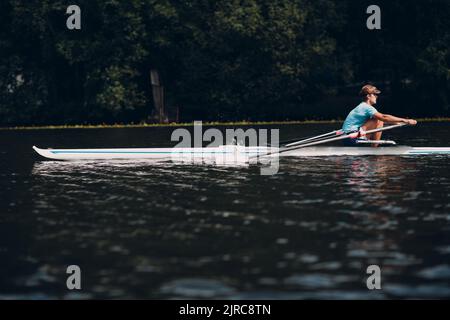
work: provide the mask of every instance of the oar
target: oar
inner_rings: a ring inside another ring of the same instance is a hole
[[[310,146],[322,144],[335,141],[343,140],[349,138],[353,138],[357,137],[358,132],[353,133],[341,135],[337,137],[332,138],[318,141],[311,142],[295,146],[294,146],[276,150],[278,151],[268,152],[262,155],[253,156],[248,158],[253,158],[257,157],[266,156],[274,154],[284,153],[285,152],[302,148]],[[364,132],[365,134],[369,134],[377,132],[384,131],[400,127],[407,125],[406,123],[401,123],[399,124],[393,125],[385,127],[378,128],[370,130]]]
[[[310,141],[319,139],[332,135],[341,135],[345,133],[341,130],[334,130],[334,131],[327,133],[321,135],[315,136],[305,139],[291,143],[285,145],[285,147],[289,147],[305,143]]]
[[[304,143],[324,138],[325,137],[332,135],[340,135],[345,133],[341,130],[335,130],[333,131],[328,133],[322,134],[318,136],[314,136],[306,138],[298,138],[280,141],[277,145],[278,146],[287,147]],[[269,147],[272,144],[268,144]],[[303,139],[299,141],[298,139]]]

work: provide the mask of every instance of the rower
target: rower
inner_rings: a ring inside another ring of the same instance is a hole
[[[371,143],[372,147],[377,147],[382,134],[381,131],[364,136],[364,131],[366,131],[383,127],[384,122],[393,123],[405,123],[411,125],[417,125],[417,120],[401,118],[386,114],[381,113],[377,111],[374,106],[377,101],[377,97],[382,92],[374,86],[370,85],[364,85],[360,91],[360,95],[363,101],[350,112],[344,122],[342,129],[346,134],[354,132],[359,133],[353,138],[343,140],[345,144],[353,146],[364,140],[376,143]]]

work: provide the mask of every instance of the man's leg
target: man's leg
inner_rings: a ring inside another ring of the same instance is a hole
[[[363,130],[366,131],[383,127],[384,123],[384,122],[381,121],[376,119],[371,118],[373,119],[369,119],[362,127]],[[367,139],[372,140],[380,140],[382,135],[382,134],[381,130],[380,132],[377,132],[370,134],[367,135]],[[378,144],[374,144],[371,146],[376,147],[378,146]]]

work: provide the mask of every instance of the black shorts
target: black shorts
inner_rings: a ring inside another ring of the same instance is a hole
[[[359,138],[359,137],[357,138],[347,138],[342,141],[345,146],[357,146],[357,141]],[[347,135],[353,133],[359,132],[359,130],[360,129],[349,132],[346,132]]]

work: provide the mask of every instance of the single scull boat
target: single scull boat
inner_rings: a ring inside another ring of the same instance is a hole
[[[417,147],[401,146],[381,147],[377,148],[367,147],[345,147],[331,146],[327,147],[321,146],[304,148],[288,151],[284,153],[278,153],[278,148],[262,147],[246,147],[230,145],[207,148],[136,148],[130,149],[126,148],[108,149],[41,149],[33,146],[33,149],[41,156],[49,159],[64,160],[85,160],[108,159],[150,159],[161,160],[197,158],[212,158],[220,156],[232,155],[237,152],[251,157],[256,156],[264,156],[270,151],[272,156],[278,155],[289,157],[334,156],[358,156],[381,155],[427,155],[450,154],[450,147]]]
[[[391,145],[376,148],[365,146],[366,147],[316,146],[324,143],[337,141],[379,131],[383,131],[404,126],[404,124],[397,124],[391,126],[370,130],[366,132],[351,133],[347,134],[339,130],[291,143],[281,147],[256,146],[250,147],[235,145],[225,145],[217,147],[193,148],[123,148],[101,149],[41,149],[33,145],[35,152],[48,159],[63,160],[88,160],[133,159],[176,160],[193,160],[197,159],[210,160],[224,159],[230,161],[238,159],[245,161],[257,158],[279,156],[277,155],[296,157],[321,156],[358,156],[381,155],[435,155],[450,154],[450,147],[420,147],[398,146],[392,141],[362,141],[362,144],[373,143]]]

